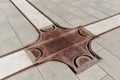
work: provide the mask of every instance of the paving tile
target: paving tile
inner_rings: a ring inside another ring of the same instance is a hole
[[[0,3],[4,3],[9,2],[9,0],[0,0]]]
[[[96,35],[100,34],[114,28],[119,26],[120,24],[119,20],[120,22],[119,18],[120,20],[120,15],[116,15],[118,16],[115,16],[111,18],[109,18],[105,20],[101,21],[97,23],[92,24],[85,27],[85,29],[86,29],[92,33]]]
[[[15,75],[4,80],[43,80],[42,76],[41,75],[37,69],[38,68],[32,67],[34,68],[31,68],[22,72]]]
[[[101,19],[102,18],[108,17],[108,15],[106,15],[103,13],[96,10],[92,8],[87,8],[83,10],[94,16]]]
[[[106,14],[110,16],[114,14],[116,14],[120,11],[116,11],[109,8],[104,7],[99,5],[94,5],[96,6],[90,6],[93,8],[97,10]]]
[[[119,0],[113,0],[109,1],[105,0],[104,1],[113,5],[120,6],[119,4],[120,2]]]
[[[119,74],[120,76],[120,60],[114,56],[109,52],[106,50],[104,49],[100,51],[101,52],[96,53],[104,59],[97,64],[100,66],[103,70],[104,68],[104,71],[108,73],[110,75],[116,80],[119,80],[120,78]],[[117,65],[117,66],[116,67],[116,65]]]
[[[100,80],[115,80],[108,75],[106,76],[102,79]]]
[[[15,29],[15,31],[22,42],[23,45],[25,46],[33,43],[37,41],[36,40],[39,38],[39,35],[37,31],[36,31],[34,27],[28,24],[29,25],[22,25],[22,28],[19,28]],[[19,27],[21,27],[21,25],[16,26]]]
[[[12,0],[13,4],[14,2],[15,4],[27,17],[38,29],[40,29],[47,26],[47,27],[51,25],[52,27],[53,23],[52,23],[44,16],[38,11],[29,4],[24,0],[18,1],[20,0]]]
[[[73,26],[77,26],[75,27],[80,26],[80,22],[81,24],[85,24],[85,23],[82,19],[79,18],[77,19],[67,21]]]
[[[119,13],[120,9],[119,8],[120,6],[119,5],[115,3],[116,1],[120,1],[118,0],[114,1],[114,6],[110,3],[106,3],[110,1],[98,0],[90,0],[92,1],[84,0],[68,0],[70,1],[62,0],[41,0],[43,1],[39,0],[36,1],[32,0],[27,0],[31,3],[38,9],[48,16],[52,20],[56,23],[60,25],[62,25],[62,27],[69,28],[74,28],[81,25],[83,26],[94,22],[108,17],[116,14]],[[66,22],[66,24],[62,22],[58,22],[60,21],[54,18],[54,16],[50,16],[52,15],[56,15],[55,18],[56,16],[60,18],[61,18],[62,21]],[[79,19],[80,23],[75,23],[75,18],[77,21],[79,17],[83,22],[82,23]],[[51,12],[51,15],[49,15],[47,14],[49,13]],[[42,4],[42,8],[40,7]],[[47,9],[42,9],[45,8]],[[67,26],[69,25],[70,27]],[[76,18],[77,16],[77,20]]]
[[[17,15],[17,17],[21,15],[22,18],[22,16],[18,10],[14,7],[15,6],[11,4],[13,3],[8,2],[6,3],[4,3],[0,4],[0,6],[1,10],[5,13],[3,14],[6,15],[7,19],[10,19],[15,16],[16,17]]]
[[[10,24],[14,27],[17,25],[25,24],[26,23],[27,25],[28,21],[22,16],[16,16],[9,19]]]
[[[47,79],[48,80],[79,80],[72,71],[68,69],[69,70],[66,70],[63,72],[51,78]]]
[[[80,74],[78,76],[80,80],[102,80],[100,79],[107,75],[99,66],[95,65],[93,66]]]
[[[0,41],[3,40],[5,40],[16,36],[15,32],[13,30],[9,24],[10,23],[4,23],[6,24],[2,24],[2,26],[0,28]]]
[[[106,7],[107,8],[109,8],[116,11],[120,11],[120,8],[116,6],[112,5],[111,5],[108,3],[103,3],[99,5]]]
[[[43,76],[46,80],[49,79],[58,74],[63,73],[64,69],[65,70],[70,68],[68,66],[64,64],[59,62],[53,62],[55,61],[51,62],[48,62],[39,66],[38,67],[39,70]]]
[[[15,37],[5,40],[1,41],[0,44],[0,54],[1,56],[6,54],[7,53],[11,52],[18,49],[22,48],[23,46],[21,42],[17,37]]]
[[[24,69],[24,68],[29,66],[33,64],[32,63],[29,58],[26,54],[27,53],[23,50],[18,52],[17,52],[8,56],[1,58],[0,59],[0,79],[5,77],[18,71]]]
[[[45,63],[37,67],[41,73],[42,75],[45,79],[46,80],[52,77],[57,74],[54,70],[53,71],[49,65],[51,65],[49,63]]]
[[[61,18],[62,17],[57,16],[57,14],[53,13],[49,10],[46,10],[48,9],[43,6],[38,4],[40,4],[40,3],[39,1],[36,5],[41,11],[42,9],[44,14],[45,12],[47,16],[48,15],[50,19],[51,17],[52,21],[53,19],[55,23],[60,25],[60,26],[69,28],[73,28],[73,26],[69,24],[67,24],[69,23]],[[34,2],[35,2],[35,1],[34,0]]]
[[[4,1],[1,0],[0,3],[0,31],[1,29],[0,34],[0,54],[1,56],[12,51],[19,49],[27,45],[31,44],[37,40],[39,35],[36,30],[32,25],[32,23],[31,25],[27,19],[25,19],[25,18],[17,9],[11,2],[6,0]],[[30,35],[32,36],[29,36]]]
[[[111,53],[119,58],[120,58],[120,48],[119,50],[120,46],[120,36],[115,36],[119,34],[120,34],[120,28],[119,28],[117,29],[116,29],[110,32],[105,34],[98,38],[100,39],[97,39],[97,42],[101,45],[106,49],[110,51]],[[108,42],[108,40],[109,40],[109,41]]]
[[[0,8],[0,26],[1,26],[7,22],[7,19],[4,17],[6,17],[2,10]]]
[[[91,23],[93,21],[93,22],[96,21],[98,18],[95,17],[94,16],[92,16],[86,12],[84,11],[79,9],[80,8],[72,7],[71,9],[68,9],[68,11],[79,17],[81,19],[86,22],[82,24],[81,25],[86,25],[86,23]],[[80,25],[80,24],[79,25]]]
[[[69,20],[77,18],[76,16],[70,13],[66,10],[63,8],[59,7],[59,5],[53,3],[52,1],[48,0],[47,1],[43,1],[40,3],[44,4],[45,8],[46,7],[54,13],[61,17],[61,18],[65,20]]]
[[[104,48],[100,46],[96,41],[95,39],[94,41],[92,41],[90,45],[92,50],[95,52],[97,52],[103,49]]]

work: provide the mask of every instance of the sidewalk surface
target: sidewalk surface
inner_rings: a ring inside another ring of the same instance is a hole
[[[8,77],[8,76],[21,70],[32,65],[33,65],[33,63],[28,54],[29,53],[27,49],[26,48],[17,52],[14,53],[1,58],[0,59],[0,79],[5,80],[120,80],[120,28],[117,26],[120,26],[120,15],[117,15],[107,19],[97,22],[93,24],[87,25],[88,24],[108,17],[116,14],[120,12],[120,1],[118,0],[26,0],[11,0],[16,6],[16,7],[8,0],[0,0],[0,56],[12,51],[19,49],[34,42],[38,39],[39,35],[35,28],[36,27],[39,30],[45,28],[49,26],[53,26],[54,24],[42,14],[31,5],[26,1],[28,1],[40,10],[52,20],[56,23],[60,25],[65,28],[74,28],[81,25],[83,26],[86,25],[84,28],[95,35],[98,35],[109,30],[110,30],[112,30],[108,32],[102,35],[101,35],[92,41],[91,46],[92,50],[102,58],[102,60],[88,69],[81,73],[76,75],[72,71],[67,65],[59,62],[54,61],[45,63],[28,69],[10,77]],[[26,18],[17,10],[19,9],[26,17]],[[112,31],[113,28],[117,28],[113,30]],[[35,17],[35,16],[39,16],[40,17]],[[34,28],[33,25],[35,26]],[[9,78],[4,78],[7,77]]]

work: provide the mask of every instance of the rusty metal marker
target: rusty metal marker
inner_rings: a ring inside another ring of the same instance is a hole
[[[33,53],[31,54],[35,57],[35,61],[34,59],[35,64],[41,64],[50,61],[59,61],[68,65],[75,73],[79,73],[84,70],[96,63],[100,60],[100,57],[98,56],[92,51],[91,50],[89,46],[90,41],[94,38],[94,35],[90,34],[84,30],[79,28],[73,29],[64,29],[59,27],[55,27],[54,25],[54,27],[43,30],[40,31],[41,36],[40,40],[34,45],[29,47],[28,49]]]

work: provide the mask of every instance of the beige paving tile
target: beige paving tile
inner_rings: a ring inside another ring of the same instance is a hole
[[[120,11],[120,8],[116,6],[112,5],[108,3],[103,3],[99,5],[106,7],[107,8],[109,8],[116,11]]]
[[[71,70],[68,69],[63,72],[51,78],[50,78],[46,80],[79,80]]]
[[[102,79],[100,80],[115,80],[108,75],[106,76]]]
[[[44,27],[52,26],[54,24],[52,23],[44,16],[38,11],[34,8],[28,3],[24,0],[18,1],[20,0],[12,0],[13,3],[21,10],[32,23],[39,29],[43,28]]]
[[[43,1],[39,0],[36,1],[32,0],[27,0],[31,3],[38,9],[48,16],[52,20],[56,23],[60,25],[62,25],[62,27],[69,28],[74,28],[81,25],[83,26],[94,22],[108,17],[109,16],[116,15],[114,14],[119,13],[120,9],[119,10],[120,5],[119,7],[116,3],[113,5],[104,1],[105,0],[89,0],[91,1],[87,0],[68,0],[70,1],[62,0],[41,0]],[[77,23],[78,18],[79,18],[83,21],[82,23],[79,19],[79,23]],[[58,18],[62,19],[60,21],[62,20],[64,22],[59,22]],[[76,18],[77,17],[76,23],[74,22]],[[50,13],[51,11],[51,15],[48,15],[48,13]],[[53,18],[55,17],[53,15],[57,16],[57,18]],[[116,0],[115,2],[118,1],[120,0]],[[40,6],[42,5],[42,9]],[[65,21],[66,23],[66,24],[64,23]],[[41,5],[39,5],[40,3]]]
[[[2,24],[2,26],[0,28],[0,41],[4,40],[15,37],[17,35],[15,33],[9,24],[10,23],[4,23],[6,24]]]
[[[93,22],[97,20],[99,18],[97,18],[93,16],[92,16],[86,12],[82,10],[78,9],[80,8],[73,7],[70,9],[68,9],[68,11],[77,16],[85,22],[86,23],[82,23],[81,25],[85,25],[87,23],[91,23],[92,20]],[[80,26],[80,23],[79,24]]]
[[[58,14],[53,13],[49,10],[43,6],[42,5],[38,5],[42,3],[38,2],[36,5],[39,9],[43,11],[43,13],[45,13],[48,17],[49,15],[49,19],[50,17],[54,22],[54,23],[58,24],[63,27],[72,28],[73,28],[72,24],[71,26],[69,22],[69,25],[68,22],[64,20],[59,16],[56,15]],[[34,3],[36,2],[34,1],[33,1]]]
[[[53,77],[54,79],[54,76],[60,74],[64,72],[64,70],[66,70],[70,68],[66,65],[62,63],[53,61],[54,62],[48,62],[39,66],[38,67],[38,68],[42,75],[46,80],[52,78]]]
[[[41,2],[43,5],[54,13],[61,17],[63,19],[67,21],[68,20],[74,19],[77,18],[76,16],[70,13],[66,10],[63,8],[59,7],[59,5],[52,2],[53,1],[47,0],[49,1],[41,1]]]
[[[89,7],[89,8],[84,9],[84,11],[85,11],[94,16],[101,19],[102,18],[108,17],[109,16],[99,11]]]
[[[39,35],[36,30],[32,25],[32,23],[31,25],[27,19],[25,19],[25,18],[17,9],[9,0],[1,0],[0,3],[0,55],[3,55],[10,52],[24,47],[25,46],[30,44],[36,41],[37,40]],[[29,36],[30,35],[32,36]]]
[[[9,2],[9,0],[0,0],[0,3],[4,3]]]
[[[37,69],[38,68],[32,67],[34,68],[31,68],[22,72],[15,75],[9,78],[5,79],[6,80],[44,80],[41,75]]]
[[[91,48],[94,52],[97,52],[103,49],[104,48],[100,46],[96,41],[95,39],[94,42],[93,40],[90,44]]]
[[[116,11],[109,8],[104,7],[99,5],[94,5],[96,6],[90,6],[93,8],[97,10],[110,16],[114,14],[116,14],[120,11]]]
[[[116,15],[118,16],[115,16],[111,18],[109,18],[105,20],[101,21],[97,23],[86,26],[85,29],[86,29],[92,33],[96,35],[100,34],[114,28],[119,26],[120,25],[119,22],[120,24],[119,20],[120,22],[119,18],[120,20],[120,15]]]
[[[10,23],[13,27],[13,28],[17,26],[18,25],[24,24],[28,24],[30,23],[26,20],[28,19],[26,19],[21,15],[13,15],[15,16],[8,19]]]
[[[119,28],[117,29],[116,29],[110,32],[103,35],[98,39],[97,38],[97,42],[101,45],[106,49],[110,51],[111,53],[119,58],[120,58],[120,36],[115,36],[120,34],[120,28]],[[109,41],[108,42],[108,40],[109,40]]]
[[[104,71],[108,73],[110,75],[116,80],[119,80],[120,78],[119,74],[120,76],[120,60],[116,57],[111,54],[111,53],[104,49],[100,51],[101,52],[96,53],[104,59],[97,64],[100,66],[103,70],[104,68]],[[117,66],[116,67],[116,65],[117,65]]]
[[[22,28],[17,28],[15,32],[16,32],[21,41],[24,46],[31,44],[37,41],[35,40],[38,40],[39,36],[39,35],[37,31],[36,31],[34,27],[28,24],[27,26],[27,24],[23,24],[23,25],[19,25],[16,27],[21,27],[22,26]]]
[[[107,75],[99,66],[95,65],[90,68],[86,70],[80,74],[78,76],[80,80],[100,80],[105,76]]]
[[[14,50],[16,50],[22,48],[23,46],[19,39],[16,37],[14,37],[9,39],[1,41],[0,42],[0,56],[1,56],[13,51]]]
[[[7,20],[5,17],[5,14],[3,13],[1,9],[0,10],[0,26],[1,26],[8,21]]]
[[[18,52],[17,52],[8,56],[1,58],[0,59],[0,79],[5,77],[18,71],[24,69],[24,68],[29,66],[33,64],[32,63],[29,58],[26,54],[27,53],[23,50]]]
[[[10,19],[15,16],[16,17],[17,15],[17,17],[21,15],[22,18],[22,16],[18,10],[13,6],[15,5],[12,5],[12,2],[11,4],[9,0],[8,2],[2,3],[0,5],[1,10],[3,11],[4,15],[6,15],[7,19]],[[23,17],[23,19],[24,19],[24,18]]]
[[[77,19],[67,21],[73,26],[77,26],[75,27],[80,26],[80,22],[81,24],[85,24],[85,23],[82,19],[79,18]]]
[[[105,0],[104,1],[111,4],[112,5],[120,6],[119,3],[120,5],[120,1],[118,0],[113,0],[109,1]]]

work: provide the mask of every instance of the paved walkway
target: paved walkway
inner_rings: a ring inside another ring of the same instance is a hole
[[[64,64],[57,62],[51,62],[45,63],[39,66],[35,67],[32,68],[18,74],[5,80],[29,80],[34,80],[38,79],[43,80],[120,80],[120,49],[119,50],[120,44],[120,36],[115,36],[119,34],[120,34],[120,28],[119,28],[117,29],[116,29],[103,35],[96,39],[92,41],[91,46],[93,51],[104,59],[99,62],[99,63],[93,66],[80,74],[76,75]],[[29,76],[33,75],[32,76],[32,77]]]
[[[91,46],[93,51],[97,52],[96,53],[104,59],[99,62],[99,63],[93,66],[80,74],[76,75],[64,64],[57,62],[51,62],[45,63],[41,65],[34,67],[9,78],[5,79],[6,80],[37,80],[35,79],[40,80],[120,80],[120,48],[119,50],[120,44],[120,35],[119,37],[120,32],[120,28],[119,28],[107,33],[92,41]],[[23,51],[16,52],[16,53],[0,59],[0,79],[5,77],[33,64],[29,57],[28,56],[26,50],[21,50]],[[116,16],[99,22],[85,27],[85,29],[86,29],[95,35],[97,35],[114,28],[120,25],[120,16],[118,15]],[[1,3],[6,3],[7,1],[8,0],[4,1],[0,0]],[[116,3],[117,0],[111,0],[111,1]],[[42,27],[36,27],[39,29],[44,28]],[[54,1],[62,1],[60,0],[51,0]],[[34,19],[30,19],[32,23],[33,20]],[[23,10],[20,7],[21,11]],[[20,0],[16,0],[14,1],[18,1]],[[104,0],[102,1],[106,1],[108,0]],[[26,1],[24,0],[23,0],[21,1]],[[1,44],[0,48],[2,46]],[[37,19],[40,21],[38,18]],[[33,24],[35,24],[34,22]],[[25,3],[26,5],[26,2]]]
[[[29,20],[25,19],[25,18],[14,6],[9,0],[0,0],[0,56],[5,55],[5,54],[18,49],[22,48],[27,45],[29,45],[36,41],[38,39],[39,35],[35,28],[34,28],[32,24],[29,24],[31,23],[27,21]]]
[[[81,25],[82,26],[86,25],[90,23],[92,23],[99,20],[103,19],[116,14],[119,13],[120,13],[120,1],[118,0],[108,0],[110,1],[106,0],[26,0],[28,1],[32,4],[38,9],[41,11],[56,23],[62,26],[62,27],[69,28],[73,28]]]

